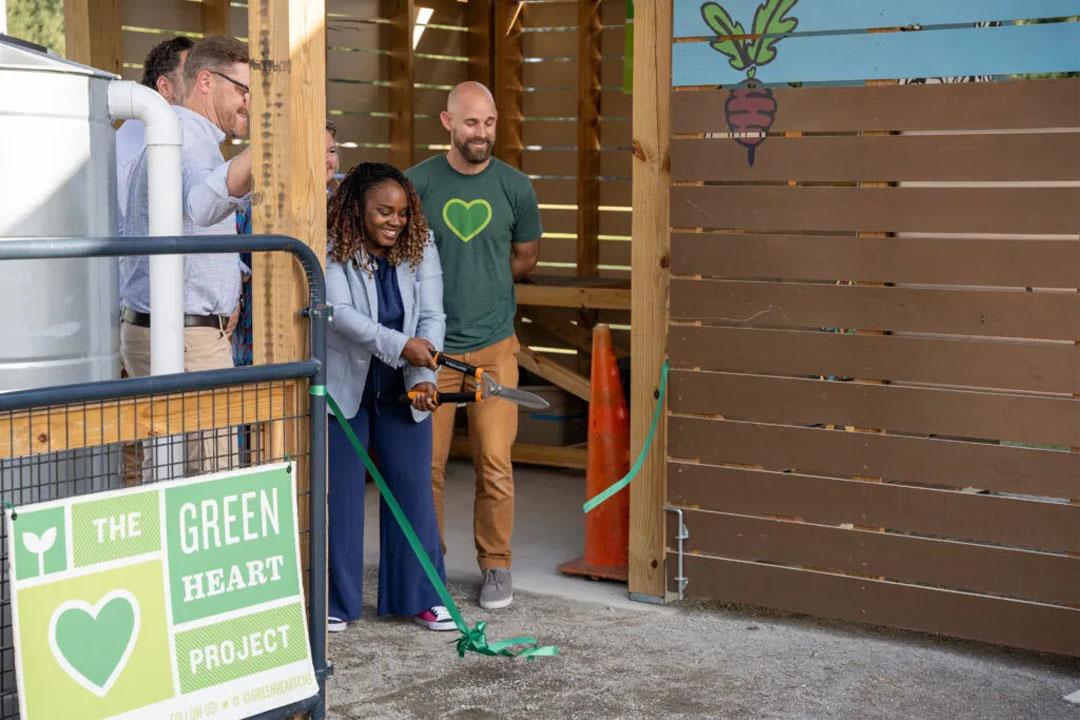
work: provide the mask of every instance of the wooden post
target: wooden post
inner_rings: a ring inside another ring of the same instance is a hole
[[[204,36],[223,35],[231,35],[230,0],[203,0],[200,4],[201,12],[201,28]]]
[[[325,130],[326,108],[326,53],[325,0],[250,0],[248,15],[251,61],[251,146],[254,180],[252,200],[253,232],[291,235],[307,243],[321,260],[326,254]],[[307,304],[307,280],[301,267],[290,255],[282,253],[255,253],[253,260],[253,292],[252,325],[255,364],[276,363],[306,359],[310,354],[307,323],[299,313]],[[305,421],[299,420],[310,412],[307,392],[289,392],[284,402],[291,419],[284,422],[264,425],[272,451],[305,458],[309,452]],[[301,495],[309,491],[308,464],[298,462],[297,489]],[[301,535],[301,556],[307,558],[309,534]],[[300,531],[308,529],[308,515],[300,514]]]
[[[631,458],[636,458],[643,448],[655,406],[668,332],[670,149],[671,56],[673,0],[653,0],[635,3],[633,123],[633,188],[631,322],[632,363],[631,408]],[[666,491],[666,409],[641,472],[630,486],[629,592],[633,595],[662,599],[665,594],[665,521],[662,508]]]
[[[468,29],[466,43],[468,62],[467,79],[475,82],[479,82],[490,88],[494,85],[492,73],[494,41],[493,28],[493,9],[492,0],[471,0],[465,6],[465,19]]]
[[[416,13],[414,0],[383,0],[383,17],[390,19],[390,47],[389,70],[390,96],[390,142],[389,163],[403,170],[413,165],[415,146],[413,90],[413,65],[414,55],[412,42],[415,27]]]
[[[600,241],[599,236],[600,148],[601,46],[601,0],[581,0],[578,4],[578,86],[577,109],[577,186],[576,190],[577,210],[577,240],[576,269],[578,278],[598,277]],[[578,325],[590,334],[598,319],[598,311],[589,309],[578,312]],[[578,371],[586,376],[590,374],[591,356],[587,353],[577,353]]]
[[[325,90],[326,65],[325,0],[253,0],[249,6],[249,29],[251,53],[251,146],[254,171],[253,232],[291,234],[309,244],[319,258],[325,257],[326,233],[325,148],[324,136],[326,111]],[[288,255],[277,253],[255,255],[253,298],[253,335],[255,364],[293,361],[308,358],[307,324],[298,311],[306,305],[306,279],[300,266]]]
[[[601,94],[601,0],[581,0],[578,5],[578,86],[577,111],[577,276],[582,277],[594,277],[598,275],[599,253],[600,100]]]
[[[64,0],[65,55],[68,59],[119,75],[122,69],[122,51],[120,0]]]
[[[494,61],[492,90],[499,115],[498,119],[494,152],[495,156],[514,167],[520,168],[522,159],[522,116],[523,86],[522,71],[523,67],[521,14],[524,4],[518,0],[494,0],[493,55]]]

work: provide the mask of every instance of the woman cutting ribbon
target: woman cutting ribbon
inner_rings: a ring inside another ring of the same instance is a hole
[[[442,345],[445,330],[442,273],[439,257],[412,185],[398,170],[384,163],[362,163],[348,173],[330,201],[328,219],[327,299],[334,309],[327,340],[327,388],[361,442],[378,454],[380,469],[444,583],[445,574],[430,480],[432,441],[430,413],[435,407],[435,350]],[[365,469],[338,422],[330,421],[328,431],[329,477],[329,547],[328,630],[340,631],[361,615]],[[381,501],[378,615],[412,616],[432,630],[450,630],[455,626],[385,503]],[[409,390],[415,393],[410,407],[398,399]]]

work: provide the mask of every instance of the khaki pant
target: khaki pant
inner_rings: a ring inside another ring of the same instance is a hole
[[[217,471],[235,467],[235,430],[231,428],[218,428],[213,430],[198,431],[142,443],[142,478],[146,483],[154,478],[155,465],[161,466],[163,456],[171,467],[170,477]],[[189,372],[233,367],[230,339],[221,330],[206,327],[184,328],[184,371]],[[125,322],[121,324],[121,340],[120,351],[123,368],[129,376],[137,377],[150,375],[150,329]],[[155,451],[159,455],[155,464]],[[169,431],[181,430],[169,427]]]
[[[495,398],[468,404],[468,426],[476,477],[474,509],[474,537],[478,563],[482,571],[492,567],[510,568],[512,559],[510,546],[514,517],[514,494],[511,449],[516,438],[518,415],[518,405],[502,399]],[[433,412],[433,436],[432,483],[438,524],[445,554],[444,511],[445,470],[454,428],[455,405],[449,403]],[[483,369],[496,381],[509,387],[516,387],[518,382],[518,357],[520,346],[515,335],[477,351],[448,356]],[[475,378],[442,367],[438,375],[438,392],[469,392],[475,390]]]

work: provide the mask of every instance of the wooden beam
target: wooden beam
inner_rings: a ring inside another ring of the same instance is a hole
[[[255,423],[280,422],[290,414],[285,403],[286,387],[299,381],[288,381],[282,383],[238,386],[220,389],[98,403],[42,408],[29,412],[0,413],[0,460],[40,453],[55,452],[168,436],[184,431],[208,430]]]
[[[518,309],[518,320],[514,325],[519,326],[527,333],[535,329],[548,334],[558,339],[581,352],[592,354],[592,341],[591,332],[580,326],[570,322],[570,317],[563,317],[556,311],[538,307],[529,307]],[[532,322],[524,323],[519,320],[523,317],[527,318]]]
[[[582,277],[594,277],[598,275],[599,253],[600,155],[601,39],[601,0],[578,0],[578,83],[577,108],[577,276]]]
[[[308,244],[319,259],[326,256],[325,130],[326,108],[325,93],[326,69],[325,0],[253,0],[249,5],[249,32],[251,39],[251,147],[254,167],[253,228],[255,233],[278,233],[296,237]],[[307,324],[299,312],[308,303],[305,273],[292,257],[283,253],[257,253],[254,259],[253,298],[253,339],[256,364],[293,361],[308,358]]]
[[[466,49],[468,58],[467,79],[472,81],[479,82],[490,88],[494,86],[493,70],[494,64],[493,51],[494,47],[493,28],[493,0],[470,0],[465,6],[465,19],[467,28]]]
[[[584,309],[631,309],[631,290],[626,288],[610,288],[563,286],[549,286],[533,284],[517,284],[515,288],[518,305],[531,305],[553,307],[566,307]],[[666,204],[666,194],[664,199]]]
[[[204,36],[221,35],[231,35],[231,10],[229,0],[202,0],[200,4],[201,14],[201,28]]]
[[[120,0],[64,0],[65,55],[68,59],[120,75],[122,68],[121,9]]]
[[[515,168],[521,168],[522,152],[523,59],[522,48],[522,25],[521,14],[525,4],[517,0],[494,0],[493,55],[493,88],[498,114],[494,155]]]
[[[325,123],[326,119],[326,0],[249,0],[248,21],[251,55],[251,147],[254,177],[252,201],[253,232],[290,235],[308,244],[320,261],[325,261],[326,245]],[[308,325],[299,312],[308,304],[306,274],[292,257],[283,253],[257,253],[254,258],[252,323],[255,364],[285,362],[306,358],[309,354]],[[291,457],[309,457],[310,448],[303,418],[309,411],[308,393],[296,390],[288,395],[286,404],[298,419],[286,422],[280,431],[263,438],[274,450]],[[310,492],[309,462],[297,463],[297,492],[303,496]],[[309,515],[299,514],[302,557],[308,558]]]
[[[561,447],[521,443],[516,443],[512,448],[512,463],[519,463],[582,470],[586,469],[587,451],[584,447],[571,446]],[[465,436],[455,436],[452,441],[451,448],[451,455],[455,457],[472,458],[472,452],[471,440]]]
[[[673,0],[634,3],[634,40],[633,149],[632,293],[631,326],[632,359],[631,380],[631,457],[636,458],[644,446],[656,401],[667,338],[670,235],[669,226],[671,64]],[[642,469],[630,487],[630,534],[628,590],[633,594],[661,598],[665,597],[665,550],[663,506],[666,492],[666,418],[659,426]]]
[[[578,0],[578,64],[577,131],[577,203],[576,224],[577,236],[576,269],[578,278],[593,278],[599,275],[600,137],[601,60],[601,0]],[[578,326],[589,334],[598,321],[597,310],[590,309],[578,311]],[[580,353],[577,358],[578,371],[586,375],[591,373],[590,358]]]
[[[412,167],[415,154],[415,128],[413,94],[413,77],[414,55],[412,42],[416,17],[415,0],[382,0],[383,17],[389,19],[390,50],[389,63],[390,103],[390,140],[389,163],[400,169]]]
[[[518,361],[519,366],[537,375],[588,402],[590,398],[590,383],[589,379],[526,347],[522,347],[519,354]]]
[[[592,331],[572,322],[572,314],[566,311],[534,306],[524,306],[519,308],[515,326],[525,328],[527,333],[536,330],[559,340],[567,345],[576,349],[586,357],[592,354]],[[613,336],[614,347],[617,357],[627,357],[631,354],[628,344],[617,336]],[[522,318],[527,318],[532,322],[528,323],[522,322]]]

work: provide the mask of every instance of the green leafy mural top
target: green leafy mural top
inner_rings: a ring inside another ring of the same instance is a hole
[[[748,78],[754,78],[758,67],[772,62],[777,56],[776,44],[787,35],[794,31],[798,24],[798,19],[787,16],[799,0],[767,0],[758,6],[753,19],[752,32],[748,34],[743,25],[732,17],[730,13],[717,2],[707,2],[700,7],[704,22],[717,34],[717,39],[710,43],[710,47],[727,57],[732,69],[747,71]]]

